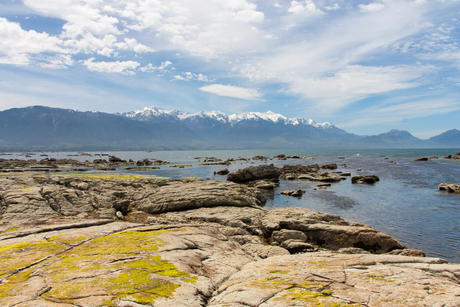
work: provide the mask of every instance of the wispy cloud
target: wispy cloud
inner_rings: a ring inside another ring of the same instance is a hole
[[[255,89],[244,88],[235,86],[216,84],[205,86],[198,88],[202,91],[211,93],[219,96],[235,98],[246,100],[262,100],[263,95]]]
[[[413,101],[402,102],[398,103],[383,103],[371,106],[360,111],[356,112],[352,115],[353,119],[339,124],[342,128],[352,127],[361,127],[382,124],[395,124],[400,123],[405,120],[429,117],[429,116],[446,114],[452,112],[460,110],[460,102],[455,98],[443,99],[420,97],[414,97]]]

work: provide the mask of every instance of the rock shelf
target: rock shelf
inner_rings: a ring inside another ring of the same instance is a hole
[[[449,263],[442,259],[425,257],[422,251],[408,249],[394,238],[366,225],[345,220],[336,215],[317,212],[304,208],[281,208],[268,210],[263,207],[267,199],[256,184],[276,183],[271,174],[306,174],[306,169],[287,167],[284,171],[265,164],[263,170],[250,169],[251,179],[258,174],[265,180],[253,184],[222,181],[208,181],[187,179],[162,180],[122,177],[49,176],[0,178],[0,306],[113,306],[124,307],[157,306],[263,307],[278,306],[460,306],[460,265]],[[320,167],[313,167],[309,173],[319,173]],[[244,171],[236,177],[245,179]]]

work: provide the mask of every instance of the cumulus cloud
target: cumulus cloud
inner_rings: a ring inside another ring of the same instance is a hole
[[[342,8],[338,5],[340,4],[335,3],[334,5],[330,6],[326,6],[325,9],[330,11],[331,10],[338,10]]]
[[[291,6],[288,10],[288,12],[296,14],[315,15],[321,15],[325,13],[316,7],[312,0],[308,0],[300,1],[300,2],[293,0],[295,1],[291,1]]]
[[[376,12],[381,10],[385,8],[385,5],[381,3],[371,3],[367,5],[363,4],[358,5],[359,9],[360,7],[361,12]]]
[[[262,100],[263,95],[255,89],[244,88],[235,86],[216,84],[206,86],[198,88],[202,91],[211,93],[219,96],[235,98],[246,100]]]
[[[50,36],[46,33],[38,33],[34,30],[24,31],[18,23],[10,22],[6,19],[0,17],[0,63],[18,65],[26,65],[30,63],[30,55],[45,52],[51,52],[66,53],[67,51],[61,46],[61,42],[58,38]]]
[[[88,70],[92,71],[110,73],[119,73],[127,75],[131,75],[135,74],[134,70],[141,65],[139,62],[133,61],[127,61],[105,62],[94,62],[95,58],[90,58],[90,59],[82,61],[82,64],[88,68]]]

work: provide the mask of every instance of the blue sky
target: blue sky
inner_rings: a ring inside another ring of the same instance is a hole
[[[131,111],[150,106],[194,112],[218,110],[228,114],[252,111],[263,112],[270,110],[291,118],[298,116],[321,122],[329,122],[347,131],[362,135],[382,133],[394,128],[408,131],[421,138],[427,138],[453,128],[460,129],[460,0],[378,0],[374,1],[308,0],[295,1],[267,0],[24,0],[0,0],[0,110],[37,105],[114,113]]]

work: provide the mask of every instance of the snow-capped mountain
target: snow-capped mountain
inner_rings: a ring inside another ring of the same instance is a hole
[[[330,123],[318,123],[311,119],[305,119],[300,117],[288,118],[280,114],[271,111],[263,112],[250,112],[228,115],[219,111],[203,111],[196,113],[190,113],[178,110],[167,110],[151,106],[139,110],[122,114],[122,116],[143,122],[160,123],[172,123],[181,124],[203,138],[203,140],[222,146],[239,146],[250,147],[255,145],[262,146],[286,146],[290,147],[320,144],[328,141],[343,142],[355,139],[356,136],[336,127]]]
[[[174,110],[167,110],[151,107],[124,114],[112,114],[94,111],[83,112],[75,110],[53,108],[41,106],[31,106],[0,111],[0,151],[87,150],[136,150],[237,149],[330,148],[342,149],[349,148],[394,148],[453,147],[457,148],[460,143],[460,132],[454,129],[427,140],[420,140],[406,131],[393,130],[389,132],[374,136],[361,137],[342,130],[329,123],[317,123],[310,119],[296,118],[290,119],[272,112],[250,112],[242,114],[227,115],[218,111],[191,113]]]
[[[241,122],[256,121],[265,121],[269,123],[281,124],[294,126],[301,125],[307,125],[322,129],[329,129],[335,127],[328,122],[324,123],[318,123],[310,119],[305,119],[300,117],[288,118],[280,114],[271,111],[263,112],[250,112],[238,114],[226,115],[225,113],[218,111],[203,111],[196,113],[190,113],[178,110],[168,110],[152,106],[150,107],[145,107],[138,110],[121,114],[123,116],[142,121],[158,122],[165,121],[171,121],[176,122],[180,121],[189,122],[195,122],[201,119],[211,119],[223,123],[234,125]]]

